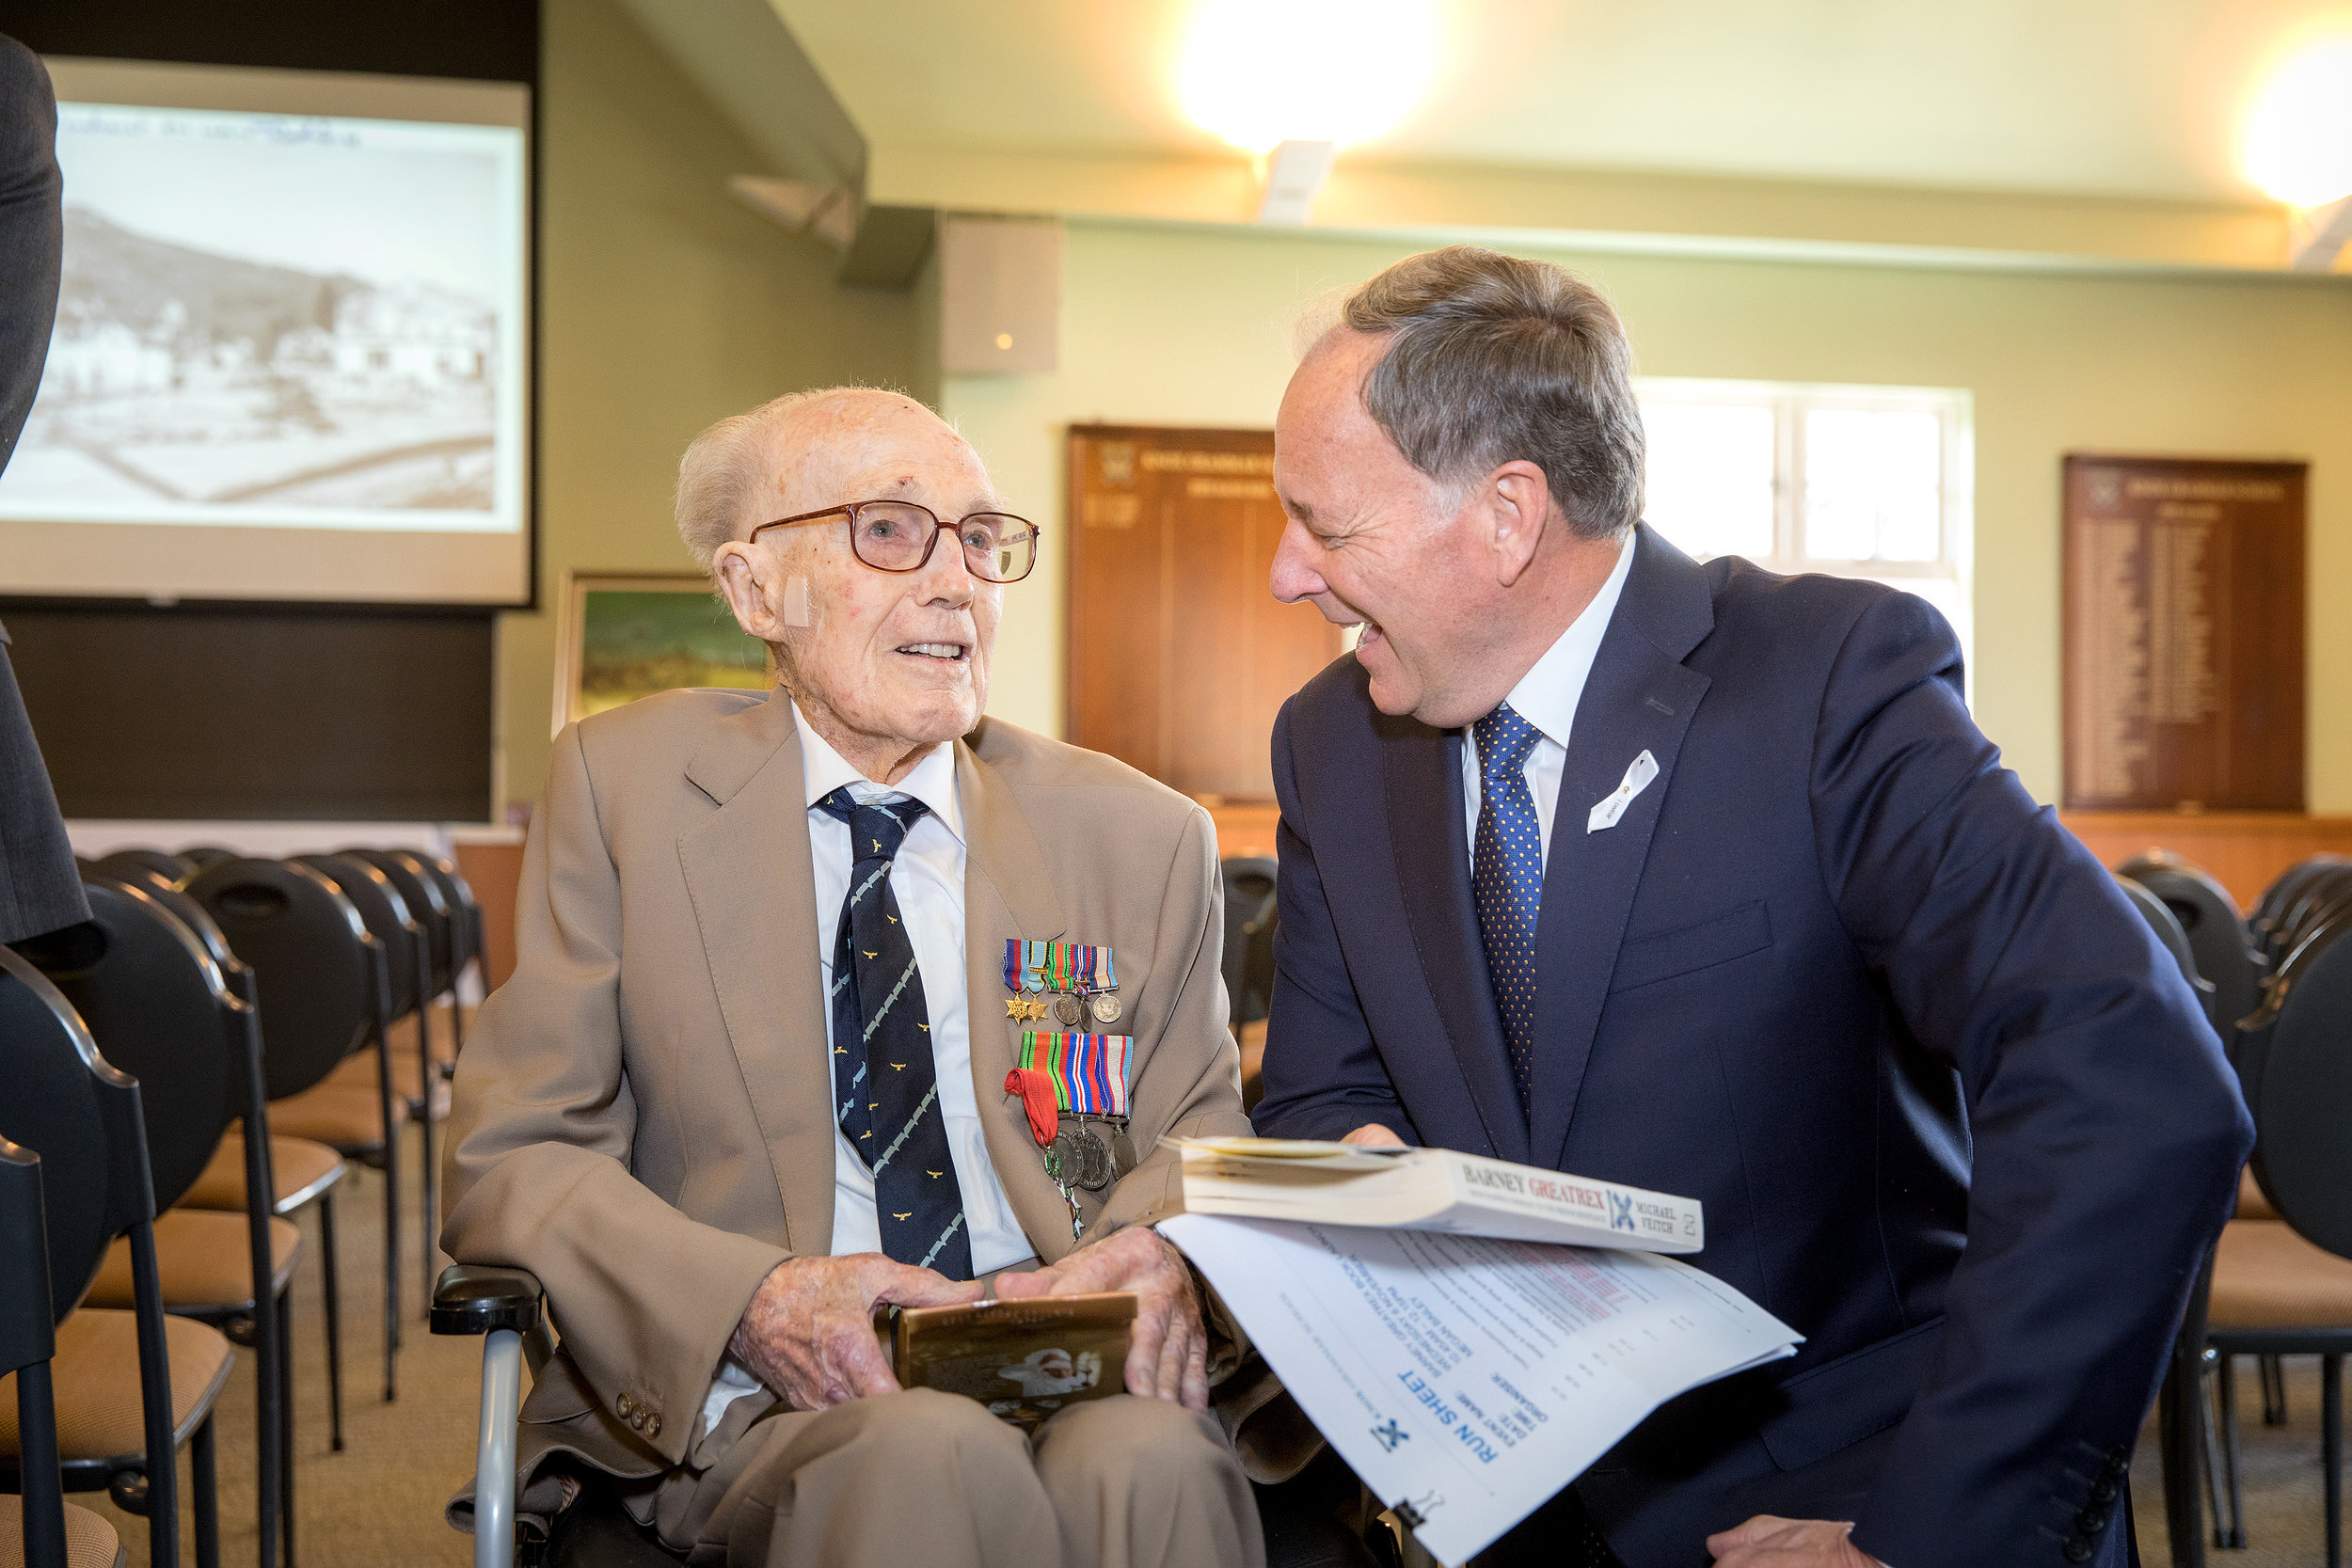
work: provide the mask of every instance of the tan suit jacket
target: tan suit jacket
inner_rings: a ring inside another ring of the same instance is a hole
[[[526,850],[517,911],[517,966],[469,1031],[455,1080],[442,1247],[460,1261],[528,1267],[543,1281],[563,1345],[525,1405],[524,1458],[566,1449],[618,1475],[648,1476],[683,1461],[704,1398],[744,1306],[768,1271],[786,1259],[831,1252],[835,1135],[801,746],[785,695],[697,690],[649,697],[565,729]],[[990,1156],[1031,1245],[1048,1262],[1073,1248],[1070,1210],[1044,1172],[1018,1100],[1002,1092],[1025,1026],[1003,1015],[1002,953],[1008,937],[1105,942],[1114,948],[1133,1053],[1131,1132],[1142,1163],[1102,1196],[1080,1194],[1089,1241],[1173,1210],[1179,1188],[1163,1134],[1248,1133],[1219,964],[1223,913],[1214,829],[1200,806],[1117,761],[986,719],[954,752],[967,845],[965,911],[972,1071]]]

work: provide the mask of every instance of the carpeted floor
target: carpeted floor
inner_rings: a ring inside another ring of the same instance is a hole
[[[411,1129],[404,1161],[403,1282],[408,1321],[399,1364],[399,1399],[389,1405],[381,1400],[381,1175],[358,1168],[337,1190],[342,1291],[345,1451],[329,1450],[316,1214],[304,1214],[305,1245],[294,1284],[296,1386],[296,1562],[303,1568],[372,1568],[470,1562],[470,1541],[443,1523],[442,1503],[470,1472],[479,1384],[479,1340],[433,1338],[423,1323],[424,1284],[417,1279],[416,1135]],[[2287,1361],[2290,1422],[2283,1428],[2263,1427],[2250,1362],[2239,1377],[2248,1547],[2208,1551],[2214,1568],[2302,1568],[2323,1562],[2317,1360],[2303,1356]],[[253,1564],[256,1541],[252,1354],[244,1351],[216,1409],[223,1563]],[[2153,1422],[2140,1442],[2131,1480],[2147,1568],[2169,1568]],[[102,1494],[74,1499],[108,1513],[121,1529],[134,1565],[146,1561],[145,1522],[113,1510]],[[182,1466],[183,1562],[194,1561],[184,1458]]]

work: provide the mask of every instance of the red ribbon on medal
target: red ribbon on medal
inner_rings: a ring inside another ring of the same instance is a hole
[[[1044,1071],[1023,1069],[1009,1070],[1003,1086],[1006,1093],[1022,1097],[1030,1131],[1039,1147],[1045,1148],[1053,1143],[1057,1133],[1058,1120],[1057,1100],[1053,1078]]]

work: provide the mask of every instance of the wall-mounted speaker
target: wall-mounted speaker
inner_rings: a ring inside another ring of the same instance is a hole
[[[1052,372],[1057,366],[1064,228],[1058,219],[942,216],[939,228],[941,369],[947,375],[998,375]]]

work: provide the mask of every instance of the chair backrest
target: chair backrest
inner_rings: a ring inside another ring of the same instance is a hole
[[[154,1211],[138,1083],[105,1061],[72,1006],[27,958],[0,946],[0,1138],[40,1154],[52,1321],[61,1320],[86,1293],[117,1236],[128,1234],[134,1277],[151,1558],[155,1562],[178,1562],[178,1501],[170,1383],[152,1232]]]
[[[1251,950],[1254,925],[1271,921],[1278,862],[1266,857],[1231,857],[1219,862],[1224,894],[1224,938],[1220,967],[1227,990],[1232,1025],[1264,1019],[1269,999],[1252,970]]]
[[[375,1020],[377,972],[383,958],[356,907],[333,883],[313,869],[292,863],[246,858],[215,863],[199,874],[185,891],[213,917],[234,953],[252,970],[262,1034],[269,1099],[278,1100],[313,1085],[369,1038]]]
[[[153,1196],[159,1208],[168,1208],[194,1184],[249,1101],[251,1086],[238,1019],[243,1007],[200,941],[146,888],[99,878],[84,884],[94,926],[103,941],[71,944],[51,939],[20,945],[19,951],[41,969],[84,1022],[106,1061],[138,1080]]]
[[[116,850],[99,859],[95,863],[101,868],[120,876],[142,870],[155,872],[175,884],[183,883],[198,869],[194,862],[182,856],[149,847],[127,847]]]
[[[325,875],[351,900],[370,932],[384,948],[389,988],[389,1017],[400,1018],[421,1009],[430,998],[420,989],[427,978],[419,946],[430,940],[397,887],[381,868],[356,855],[340,853],[294,857],[296,862]]]
[[[2214,983],[2217,1022],[2225,1045],[2233,1045],[2238,1023],[2259,1005],[2264,965],[2252,945],[2249,930],[2227,891],[2207,872],[2178,856],[2160,851],[2134,858],[2118,869],[2118,874],[2145,887],[2165,903],[2185,934],[2199,974]]]
[[[2352,941],[2341,936],[2299,959],[2268,1036],[2249,1098],[2258,1127],[2254,1162],[2257,1178],[2282,1217],[2309,1241],[2340,1256],[2352,1258]]]
[[[181,857],[191,863],[199,869],[215,862],[238,858],[238,851],[216,846],[188,847],[178,852]]]
[[[412,917],[426,928],[430,952],[428,997],[439,997],[454,985],[465,940],[458,927],[463,914],[452,906],[439,879],[433,875],[429,861],[408,850],[357,847],[342,851],[379,867],[404,897]]]
[[[2352,866],[2317,877],[2288,905],[2277,927],[2278,958],[2280,963],[2297,948],[2309,942],[2316,932],[2340,923],[2352,909]]]
[[[2275,957],[2279,927],[2287,910],[2313,881],[2326,879],[2340,868],[2352,864],[2352,857],[2336,854],[2323,854],[2307,858],[2287,868],[2265,889],[2249,920],[2257,941]]]
[[[63,1318],[87,1291],[117,1235],[153,1216],[137,1084],[103,1059],[88,1031],[62,994],[28,959],[0,946],[0,1136],[42,1155],[53,1322]]]
[[[484,950],[484,915],[470,884],[453,859],[420,857],[440,887],[457,921],[457,945],[453,954],[453,985],[467,964],[482,957]]]
[[[2117,882],[2154,932],[2160,944],[2169,953],[2198,998],[2210,1024],[2214,1022],[2216,987],[2201,975],[2186,934],[2165,902],[2138,881],[2119,876]]]

